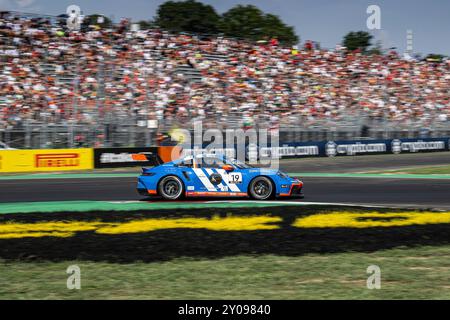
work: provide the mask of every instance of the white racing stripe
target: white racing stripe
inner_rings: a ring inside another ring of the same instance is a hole
[[[228,175],[224,169],[216,169],[217,172],[221,175],[224,182],[229,188],[232,192],[239,192],[241,191],[237,185],[236,184],[228,183]]]
[[[207,189],[209,191],[217,191],[217,190],[212,183],[211,183],[206,175],[202,169],[198,168],[194,168],[192,169],[195,174],[200,180]]]
[[[224,187],[226,186],[221,182],[221,183],[216,186],[219,188],[219,191],[224,191],[223,188]],[[210,176],[214,173],[216,173],[211,169],[205,169],[209,176]],[[227,189],[226,191],[228,191]]]

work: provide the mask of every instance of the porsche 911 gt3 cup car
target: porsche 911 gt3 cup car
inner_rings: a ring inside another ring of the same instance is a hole
[[[188,156],[165,164],[156,156],[157,160],[155,166],[151,168],[142,168],[142,174],[138,177],[137,189],[140,194],[146,196],[157,195],[169,200],[176,200],[184,196],[189,197],[250,197],[257,200],[264,200],[273,197],[288,197],[295,196],[302,197],[303,182],[280,171],[253,167],[233,159],[229,159],[222,155],[212,154],[200,154],[193,156]],[[149,155],[134,155],[135,159],[149,159]]]

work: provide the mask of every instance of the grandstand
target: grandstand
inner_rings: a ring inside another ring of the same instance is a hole
[[[450,132],[450,59],[439,62],[405,60],[394,51],[381,55],[365,55],[338,47],[333,50],[282,46],[272,41],[254,43],[222,37],[174,34],[158,29],[132,31],[128,23],[123,22],[107,30],[94,26],[80,32],[69,32],[58,17],[30,15],[14,12],[3,12],[0,17],[0,140],[15,148],[27,148],[93,146],[135,146],[153,143],[157,131],[167,131],[174,127],[192,128],[193,121],[202,120],[205,127],[224,128],[280,128],[281,140],[298,141],[347,139],[360,137],[369,138],[410,138],[422,136],[448,136]],[[158,127],[147,128],[147,120],[158,120]]]

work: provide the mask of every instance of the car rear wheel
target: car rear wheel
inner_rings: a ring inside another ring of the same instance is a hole
[[[271,197],[273,193],[273,186],[272,182],[269,178],[265,177],[256,177],[250,184],[249,189],[249,193],[251,197],[257,200],[265,200]]]
[[[161,180],[158,186],[158,190],[160,195],[164,198],[168,200],[176,200],[180,198],[183,194],[183,184],[181,180],[177,177],[175,176],[167,176]]]

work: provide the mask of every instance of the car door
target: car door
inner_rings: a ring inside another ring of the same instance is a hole
[[[206,173],[195,165],[192,158],[184,160],[178,164],[178,168],[180,176],[182,176],[184,181],[186,190],[185,191],[188,195],[193,196],[201,196],[202,193],[215,191],[216,189],[208,180]]]
[[[217,191],[228,195],[233,195],[231,193],[241,193],[241,188],[243,180],[242,173],[240,170],[233,166],[233,171],[228,171],[223,168],[226,164],[222,159],[218,158],[211,159],[206,157],[202,162],[202,168],[205,172],[208,178],[211,183],[217,190]]]

